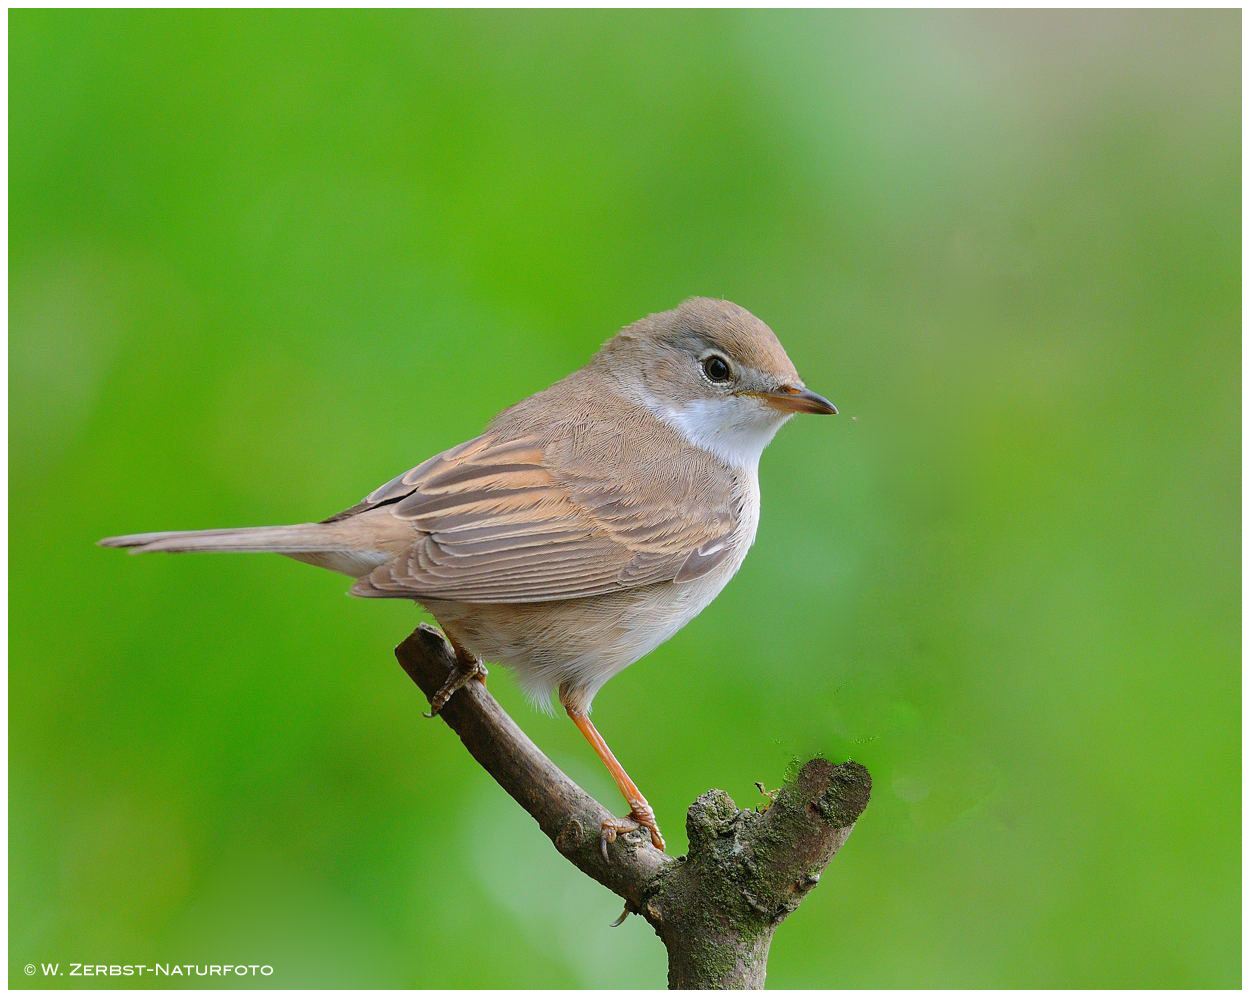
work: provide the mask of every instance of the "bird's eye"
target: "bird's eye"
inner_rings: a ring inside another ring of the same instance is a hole
[[[731,369],[728,363],[723,357],[714,354],[705,358],[701,363],[704,374],[712,381],[718,383],[724,383],[730,381],[732,374]]]

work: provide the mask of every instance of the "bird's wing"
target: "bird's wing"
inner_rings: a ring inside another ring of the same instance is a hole
[[[701,500],[703,490],[686,487],[636,489],[619,480],[596,480],[564,474],[548,465],[543,442],[533,438],[505,439],[489,432],[429,460],[376,490],[358,506],[334,519],[386,506],[394,517],[412,522],[417,537],[406,551],[359,580],[353,590],[357,595],[423,597],[482,603],[536,602],[583,597],[666,581],[685,582],[700,577],[721,562],[731,551],[730,536],[736,525],[736,510],[730,503],[716,504]]]

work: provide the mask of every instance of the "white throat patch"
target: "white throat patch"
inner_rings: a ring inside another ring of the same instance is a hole
[[[678,407],[664,403],[647,393],[641,400],[646,407],[664,422],[678,430],[688,442],[712,454],[730,467],[755,473],[762,453],[779,428],[793,415],[769,409],[755,399],[745,397],[699,400]]]

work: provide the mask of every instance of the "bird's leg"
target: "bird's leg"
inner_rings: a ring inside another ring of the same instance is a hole
[[[601,848],[606,861],[608,857],[607,846],[621,834],[644,828],[649,832],[651,843],[663,852],[665,845],[652,808],[616,758],[605,741],[586,714],[577,712],[566,706],[566,712],[593,748],[612,776],[630,808],[630,814],[622,818],[610,818],[603,823],[601,833]]]
[[[475,679],[485,684],[488,673],[480,658],[468,651],[456,641],[449,632],[445,634],[455,653],[456,667],[431,700],[431,711],[424,716],[431,718],[439,714],[452,695],[470,681]]]

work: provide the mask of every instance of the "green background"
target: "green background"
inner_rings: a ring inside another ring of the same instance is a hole
[[[768,981],[774,987],[1235,987],[1239,984],[1239,12],[153,12],[17,11],[10,16],[11,346],[10,981],[25,986],[24,963],[270,963],[269,986],[645,987],[663,984],[663,948],[640,919],[610,930],[620,902],[572,869],[436,721],[390,655],[419,618],[409,603],[345,600],[347,580],[273,556],[129,558],[91,545],[111,532],[301,521],[334,513],[401,470],[476,433],[495,411],[578,367],[619,326],[697,293],[732,298],[772,324],[809,384],[838,402],[843,416],[788,425],[762,461],[763,521],[740,576],[698,620],[604,689],[594,717],[684,852],[683,809],[712,785],[750,807],[797,756],[855,757],[874,773],[873,803],[819,888],[777,934]],[[502,668],[491,688],[556,762],[615,809],[615,791],[572,724],[531,711]]]

